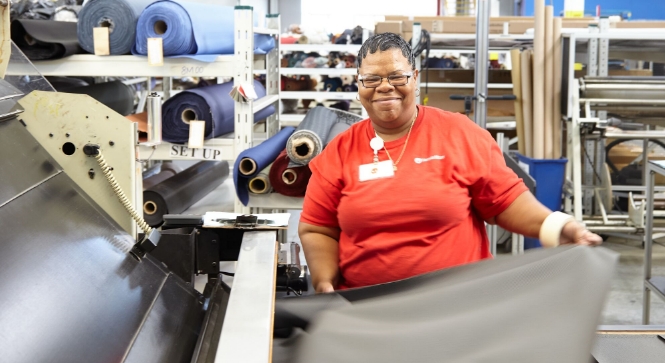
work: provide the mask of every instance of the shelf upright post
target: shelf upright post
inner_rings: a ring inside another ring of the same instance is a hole
[[[236,87],[242,84],[253,84],[254,58],[253,52],[254,46],[254,36],[253,7],[249,6],[235,6],[234,33],[234,51],[235,59],[234,86]],[[234,119],[234,161],[242,151],[252,147],[254,122],[253,101],[248,102],[235,102]],[[235,198],[235,213],[249,213],[250,208],[244,206],[237,198]]]
[[[280,41],[280,36],[278,33],[275,37],[275,48],[266,55],[266,95],[279,95],[280,89]],[[280,129],[280,121],[279,119],[281,104],[278,99],[275,105],[275,113],[267,118],[266,123],[266,129],[267,137],[270,137],[278,133]],[[279,14],[268,14],[266,17],[266,27],[272,29],[278,30],[281,29],[281,20]]]
[[[487,108],[486,98],[488,94],[488,62],[489,40],[489,28],[490,6],[489,0],[478,0],[477,7],[477,18],[475,58],[475,95],[476,97],[474,111],[474,119],[476,124],[483,128],[486,128]]]
[[[422,25],[418,22],[414,22],[413,27],[413,37],[411,41],[411,45],[412,49],[416,49],[421,41],[422,31]],[[414,80],[418,88],[421,83],[420,81],[421,77],[420,73],[421,69],[422,57],[422,53],[414,59],[416,68],[418,72],[418,77]],[[420,94],[416,98],[416,103],[420,105]]]
[[[652,269],[652,256],[653,234],[654,204],[655,182],[655,174],[647,160],[644,160],[646,171],[647,169],[646,192],[646,213],[645,230],[643,242],[645,254],[644,263],[643,309],[642,322],[643,325],[648,325],[650,321],[650,315],[651,291],[648,283],[651,279]]]

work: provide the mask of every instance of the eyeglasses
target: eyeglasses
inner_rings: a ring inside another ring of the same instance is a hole
[[[373,76],[359,76],[358,79],[363,85],[366,88],[375,88],[382,84],[383,79],[387,79],[389,84],[393,86],[403,86],[407,84],[410,78],[413,74],[410,72],[405,74],[397,75],[391,75],[387,77]]]

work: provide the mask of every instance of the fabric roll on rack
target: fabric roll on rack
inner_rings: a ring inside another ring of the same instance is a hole
[[[162,135],[164,141],[175,143],[186,143],[189,138],[189,122],[194,120],[205,121],[205,138],[208,139],[234,132],[234,116],[235,102],[229,94],[233,87],[233,81],[221,84],[192,89],[181,92],[167,100],[162,107]],[[271,105],[255,113],[254,118],[255,122],[266,118],[275,112],[275,107]],[[259,81],[254,80],[253,86],[259,98],[266,96],[266,90]]]
[[[242,151],[236,159],[233,171],[234,186],[239,200],[246,206],[249,201],[249,182],[276,159],[279,154],[284,150],[287,140],[294,131],[294,127],[285,127],[276,134],[255,147]]]
[[[121,55],[130,53],[134,44],[136,36],[136,26],[138,18],[145,8],[155,0],[89,0],[79,14],[77,34],[81,47],[89,53],[94,53],[94,47],[93,28],[98,27],[109,27],[109,49],[111,55]]]
[[[181,213],[204,197],[224,182],[229,177],[229,165],[227,161],[202,161],[151,187],[143,192],[143,199],[144,203],[143,212],[144,218],[151,227],[160,227],[163,223],[163,215],[168,214],[176,214]]]
[[[286,150],[287,154],[291,161],[290,166],[306,165],[316,156],[321,153],[323,149],[332,138],[363,118],[358,115],[340,110],[317,106],[309,111],[294,133],[292,134],[287,143]],[[335,124],[342,124],[335,128],[335,134],[331,132]]]
[[[188,57],[207,62],[213,62],[219,54],[234,54],[234,22],[235,16],[233,7],[210,3],[203,3],[184,1],[161,0],[157,1],[146,7],[137,22],[136,39],[132,53],[138,55],[148,55],[147,38],[162,38],[164,57]],[[275,41],[272,36],[263,34],[254,34],[254,53],[259,54],[266,54],[275,47]]]
[[[299,165],[292,167],[290,165],[290,161],[285,149],[276,158],[270,170],[269,177],[271,185],[275,192],[286,196],[297,197],[303,197],[305,194],[309,180],[312,173],[308,165],[303,166]]]
[[[143,191],[151,188],[155,185],[160,183],[169,178],[183,171],[183,169],[177,165],[173,163],[169,162],[165,162],[161,164],[159,172],[147,178],[143,179]]]
[[[16,19],[11,24],[11,36],[12,40],[30,60],[46,60],[63,58],[83,51],[79,45],[77,34],[77,24],[73,22],[23,19]]]
[[[272,188],[271,184],[269,180],[269,174],[272,163],[265,168],[259,172],[259,174],[254,177],[250,179],[248,184],[249,192],[255,194],[266,194],[271,192]]]
[[[126,85],[120,81],[111,81],[87,86],[70,88],[64,90],[65,93],[84,94],[88,95],[103,104],[112,109],[116,112],[124,116],[132,114],[134,110],[134,102],[135,92],[130,86]]]

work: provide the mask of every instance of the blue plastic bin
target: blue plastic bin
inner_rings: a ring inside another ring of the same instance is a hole
[[[528,172],[534,179],[536,183],[536,199],[553,211],[560,211],[562,206],[562,196],[565,177],[565,166],[568,160],[564,158],[558,159],[535,159],[524,156],[518,153],[517,155],[520,166]],[[542,247],[539,239],[525,238],[524,245],[525,249]]]

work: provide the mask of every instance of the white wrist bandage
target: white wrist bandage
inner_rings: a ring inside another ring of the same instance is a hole
[[[543,247],[555,247],[559,245],[562,229],[567,223],[576,220],[573,216],[557,211],[550,214],[543,222],[539,234],[539,239]]]

